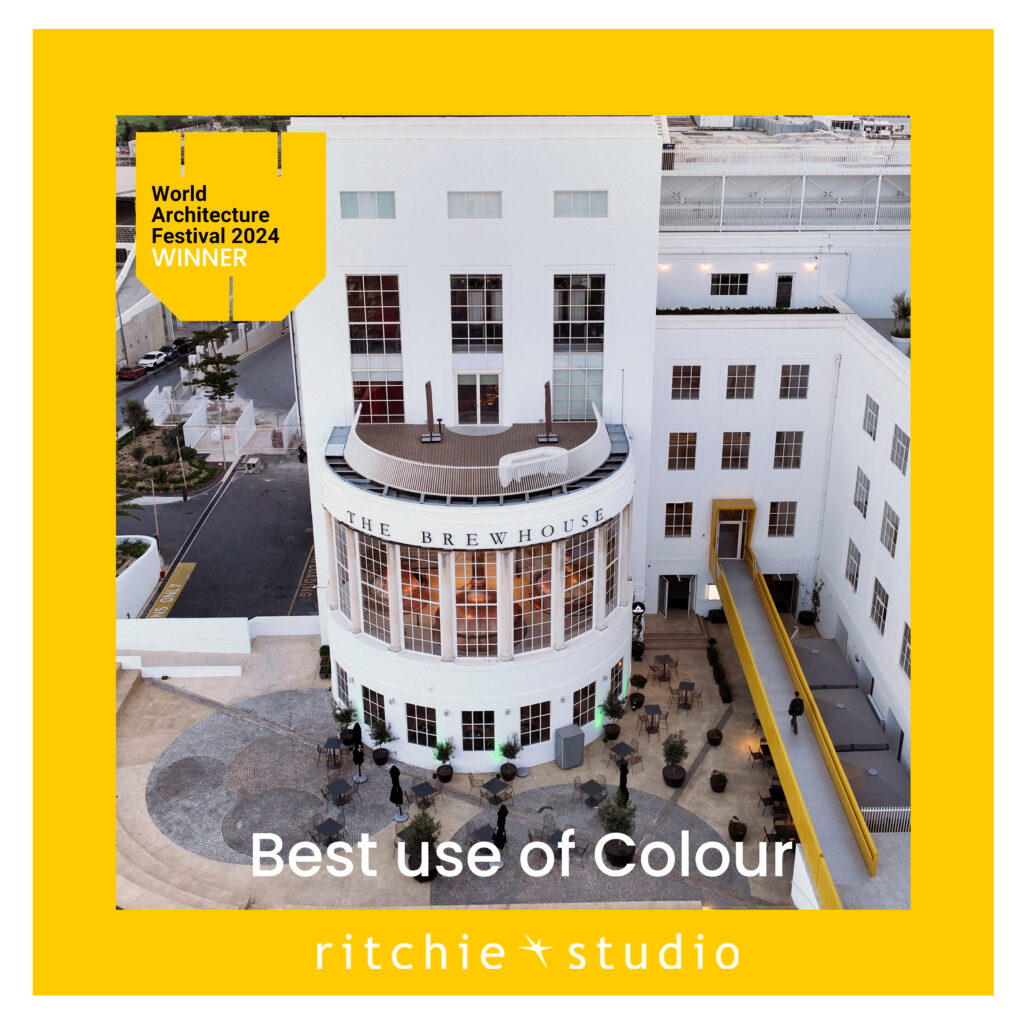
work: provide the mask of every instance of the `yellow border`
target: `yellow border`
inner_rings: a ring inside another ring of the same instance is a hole
[[[39,362],[35,398],[36,482],[35,689],[35,988],[40,993],[576,993],[986,993],[992,990],[992,372],[992,33],[987,31],[392,31],[41,31],[35,35],[35,349]],[[115,114],[129,112],[482,114],[804,110],[905,111],[914,115],[914,508],[915,661],[913,910],[901,912],[672,914],[663,911],[359,912],[114,912],[114,724],[110,709],[113,587],[95,594],[95,580],[108,579],[110,361],[112,140]],[[667,942],[679,930],[688,949],[698,928],[709,948],[730,940],[743,951],[736,971],[629,972],[553,968],[392,973],[314,971],[313,944],[371,931],[383,942],[428,929],[454,947],[464,933],[517,949],[525,932],[553,947],[570,941]],[[970,724],[951,746],[947,718],[954,710],[948,667],[969,672]],[[957,563],[971,568],[971,606],[953,606],[937,575]],[[947,517],[949,466],[957,467],[957,516]],[[952,211],[950,196],[969,182],[968,214]],[[54,355],[69,346],[98,355],[64,362]],[[55,834],[51,815],[57,805],[74,827]],[[964,347],[970,350],[970,391],[963,386]],[[951,395],[962,430],[948,430]]]

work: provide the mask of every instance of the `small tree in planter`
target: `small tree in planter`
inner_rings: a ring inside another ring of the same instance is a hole
[[[616,789],[614,796],[600,804],[597,812],[599,821],[606,834],[618,833],[631,836],[635,827],[636,806],[623,797],[622,793]],[[635,853],[635,847],[628,845],[620,840],[612,840],[604,846],[604,855],[608,863],[614,867],[622,867],[631,862]]]
[[[376,746],[372,753],[372,757],[376,765],[383,765],[387,763],[390,755],[389,751],[383,744],[396,741],[398,737],[392,732],[386,720],[378,719],[371,725],[370,735]]]
[[[645,647],[643,636],[644,634],[644,615],[642,611],[633,611],[632,638],[632,656],[633,660],[639,661],[643,658]]]
[[[721,730],[716,727],[707,730],[707,741],[710,746],[716,746],[720,745],[723,739],[723,734]]]
[[[890,333],[891,338],[910,339],[910,327],[911,305],[910,298],[906,291],[902,291],[892,296],[891,305],[891,311],[895,320]]]
[[[717,769],[716,769],[711,772],[710,779],[710,786],[712,790],[718,794],[725,791],[728,780],[727,774]]]
[[[630,676],[630,682],[636,691],[642,691],[645,687],[647,683],[647,677],[640,673],[636,673]],[[629,699],[630,707],[634,710],[638,710],[645,703],[645,698],[642,692],[629,693]]]
[[[420,811],[411,818],[405,830],[404,840],[406,860],[409,870],[418,872],[413,876],[418,882],[428,882],[437,876],[436,853],[436,846],[441,830],[441,823],[425,811]],[[424,870],[424,854],[426,858],[426,870]]]
[[[517,770],[513,760],[521,750],[518,733],[514,733],[499,747],[499,751],[505,759],[499,770],[503,780],[507,782],[516,779]]]
[[[626,707],[616,690],[611,690],[601,705],[601,709],[606,720],[603,727],[604,731],[604,739],[608,741],[617,739],[620,734],[621,728],[616,721],[624,716]]]
[[[453,776],[453,769],[450,763],[456,749],[453,737],[438,743],[433,753],[439,764],[436,774],[437,778],[443,783],[450,782]]]
[[[730,839],[736,842],[742,841],[747,833],[747,824],[736,816],[733,816],[728,824],[728,831]]]
[[[663,743],[663,755],[666,763],[662,771],[664,783],[673,788],[677,788],[683,785],[686,777],[686,771],[682,763],[688,757],[688,746],[685,734],[681,731],[669,735]]]
[[[733,695],[730,684],[726,681],[724,681],[718,685],[718,688],[720,699],[723,704],[730,704],[733,699]]]
[[[320,662],[319,674],[321,679],[327,679],[331,677],[330,658],[330,650],[329,645],[323,645],[319,648]]]
[[[352,731],[351,727],[356,717],[355,710],[342,704],[335,704],[332,710],[332,715],[339,728],[340,737],[346,746],[351,744],[352,736]]]

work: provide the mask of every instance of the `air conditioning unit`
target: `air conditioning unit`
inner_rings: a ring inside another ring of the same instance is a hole
[[[555,759],[560,768],[565,769],[576,767],[582,764],[584,759],[584,744],[585,736],[582,728],[576,725],[569,725],[558,728],[555,732]]]

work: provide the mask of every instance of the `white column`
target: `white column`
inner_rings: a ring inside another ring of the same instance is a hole
[[[565,541],[555,541],[552,546],[551,590],[550,601],[551,625],[551,643],[553,649],[558,650],[565,648],[564,626],[565,622]]]
[[[397,544],[385,544],[388,576],[388,594],[390,642],[389,649],[393,651],[401,651],[404,637],[403,604],[401,581],[401,570]]]
[[[720,217],[720,232],[723,228],[724,222],[724,211],[726,182],[726,178],[723,174],[721,181]]]
[[[631,513],[632,507],[631,503],[622,510],[619,519],[619,551],[617,593],[618,606],[632,605],[632,589],[629,585],[630,578],[629,573],[631,561]]]
[[[806,184],[806,175],[802,176],[801,185],[800,210],[798,228],[802,229]]]
[[[605,601],[607,557],[606,538],[607,523],[596,528],[594,532],[594,550],[592,596],[593,626],[595,630],[605,630],[606,605]]]
[[[498,598],[498,661],[507,661],[513,658],[514,592],[514,565],[513,560],[516,553],[512,550],[496,552],[496,574]]]
[[[363,614],[361,588],[361,577],[359,553],[356,535],[351,529],[345,528],[346,547],[349,571],[349,593],[351,614],[350,629],[353,633],[362,633]]]
[[[441,550],[438,554],[439,576],[439,624],[441,640],[441,655],[443,661],[453,661],[455,657],[454,612],[455,589],[453,571],[453,553]]]
[[[879,175],[877,183],[874,215],[873,228],[877,229],[880,200],[880,195],[882,184],[882,175]]]

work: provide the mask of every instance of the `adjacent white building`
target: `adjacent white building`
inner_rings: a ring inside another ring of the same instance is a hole
[[[884,166],[868,139],[843,139],[844,161],[824,143],[806,152],[762,134],[719,146],[720,135],[683,137],[653,117],[297,118],[289,130],[327,132],[327,278],[293,314],[312,494],[323,636],[331,648],[335,696],[356,706],[366,724],[385,719],[399,740],[390,745],[404,761],[429,766],[437,741],[453,737],[460,771],[487,770],[499,759],[495,746],[518,733],[525,766],[552,759],[557,728],[577,725],[589,741],[600,735],[600,702],[628,678],[632,601],[667,615],[702,613],[718,605],[709,589],[708,549],[736,558],[751,543],[781,605],[804,608],[814,580],[822,580],[821,632],[841,638],[882,716],[909,736],[909,362],[860,318],[886,314],[891,294],[909,286],[909,153]],[[709,538],[713,500],[750,498],[757,510],[752,536],[741,520],[724,521]],[[833,307],[834,312],[658,314],[657,309]],[[855,584],[847,571],[851,543],[861,555]],[[876,406],[873,437],[864,428],[867,395]],[[871,481],[866,508],[857,486],[860,472]],[[545,385],[550,384],[552,418],[545,424]]]

